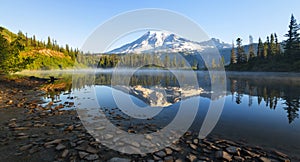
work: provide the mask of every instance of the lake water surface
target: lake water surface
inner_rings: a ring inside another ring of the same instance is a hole
[[[165,70],[143,70],[136,72],[130,78],[128,85],[111,85],[112,75],[112,71],[108,70],[102,70],[94,72],[86,71],[61,73],[57,72],[50,74],[63,79],[57,82],[72,82],[72,86],[67,87],[64,92],[59,92],[49,95],[50,99],[54,99],[59,103],[71,102],[75,98],[79,98],[90,99],[86,92],[93,90],[96,94],[96,102],[99,108],[109,112],[114,111],[125,119],[128,115],[126,113],[116,109],[118,105],[113,95],[115,93],[122,95],[128,96],[134,104],[147,109],[162,109],[152,120],[131,118],[123,123],[111,117],[112,123],[120,126],[124,125],[129,121],[128,125],[142,125],[147,122],[156,125],[155,129],[160,129],[170,123],[176,114],[181,103],[187,103],[188,106],[193,107],[196,101],[200,103],[197,107],[197,112],[196,117],[190,129],[194,131],[199,131],[205,116],[209,108],[209,104],[213,101],[225,99],[224,108],[216,126],[210,134],[218,137],[247,143],[251,145],[256,145],[267,148],[273,148],[281,151],[291,156],[300,157],[300,122],[299,118],[300,98],[300,74],[294,73],[254,73],[226,72],[226,79],[215,76],[210,77],[207,72],[200,71],[195,72],[198,80],[198,86],[188,85],[184,88],[180,89],[177,77],[170,72]],[[225,92],[211,92],[211,85],[216,82],[225,83],[226,87]],[[189,83],[189,77],[183,74],[180,78],[187,81],[184,83]],[[44,72],[35,74],[39,76],[49,76],[49,73]],[[126,77],[128,71],[124,70],[124,76],[118,76],[121,80]],[[136,128],[138,132],[145,128]],[[117,98],[117,100],[122,100],[122,98]],[[186,73],[186,70],[180,73]],[[151,128],[150,132],[155,130]],[[197,90],[201,89],[201,93]],[[188,114],[185,118],[189,118]],[[70,106],[71,109],[75,107]],[[107,113],[108,116],[112,114]]]

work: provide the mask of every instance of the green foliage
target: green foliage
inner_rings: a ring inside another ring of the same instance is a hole
[[[296,20],[293,15],[291,15],[291,19],[290,21],[288,33],[284,35],[287,37],[287,40],[284,41],[285,45],[284,43],[285,54],[289,56],[292,59],[300,59],[300,34],[298,33],[299,29],[299,27],[296,21]]]
[[[230,64],[236,64],[237,62],[237,60],[235,52],[234,43],[232,43],[231,55]]]
[[[77,49],[73,50],[72,47],[70,50],[69,45],[64,46],[67,48],[60,47],[55,40],[53,42],[49,36],[47,45],[43,42],[36,39],[34,34],[32,38],[25,35],[20,31],[16,34],[15,34],[4,28],[0,26],[0,73],[9,73],[19,71],[25,69],[36,70],[61,69],[73,67],[76,61],[76,56],[82,53]],[[46,53],[40,52],[46,50]]]
[[[259,38],[258,42],[258,46],[257,49],[258,47],[257,52],[257,56],[258,58],[262,58],[263,57],[264,47],[263,43],[262,42],[261,38]]]
[[[293,15],[292,14],[288,32],[285,36],[288,38],[284,42],[284,56],[281,51],[280,44],[278,41],[276,33],[272,34],[267,38],[266,42],[262,43],[262,40],[259,38],[257,54],[257,57],[250,56],[254,54],[249,53],[250,57],[248,62],[243,64],[239,62],[237,64],[231,63],[227,68],[228,70],[243,71],[282,71],[286,72],[291,71],[296,72],[300,72],[300,36],[298,32],[299,28]],[[237,43],[241,42],[240,38],[238,38]]]
[[[249,45],[250,43],[249,48],[249,59],[247,60],[251,60],[254,59],[255,56],[254,51],[253,38],[250,34],[249,39]]]
[[[97,68],[111,68],[116,66],[119,61],[119,57],[118,59],[117,55],[104,55],[100,57],[100,60],[97,66]]]
[[[237,44],[237,63],[243,63],[247,62],[247,57],[245,53],[244,47],[242,45],[242,40],[241,38],[237,38],[236,42]]]

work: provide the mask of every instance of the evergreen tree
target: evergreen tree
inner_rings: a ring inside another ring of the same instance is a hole
[[[257,57],[259,58],[263,58],[264,47],[264,43],[263,45],[261,38],[260,37],[258,41],[258,45],[257,49],[258,47],[257,52]]]
[[[270,39],[268,35],[267,37],[267,41],[266,39],[267,46],[267,50],[265,58],[272,56],[271,55],[271,50]]]
[[[36,38],[34,34],[33,37],[32,42],[33,40],[32,45],[34,47],[38,46],[37,45]]]
[[[292,60],[294,56],[299,55],[299,45],[300,41],[299,32],[298,34],[299,27],[297,23],[295,18],[294,17],[292,13],[290,22],[289,27],[289,29],[287,34],[285,34],[285,37],[287,37],[287,40],[284,41],[285,45],[284,47],[285,51],[285,54],[291,57]]]
[[[233,41],[232,44],[231,55],[230,64],[236,64],[237,62],[236,54],[235,53],[235,49]]]
[[[276,55],[276,50],[277,48],[276,47],[275,38],[273,34],[271,34],[270,37],[270,57],[272,57]]]
[[[267,42],[266,41],[263,45],[263,49],[262,58],[266,59],[268,55],[269,43]]]
[[[0,36],[0,73],[3,72],[5,71],[3,71],[6,65],[6,59],[7,59],[9,55],[8,55],[10,48],[9,42],[4,37],[1,33]]]
[[[53,48],[52,47],[52,45],[50,37],[48,35],[47,43],[46,47],[49,49]]]
[[[239,38],[236,40],[237,44],[237,63],[244,63],[248,60],[247,59],[244,49],[242,45],[242,40],[243,39]]]
[[[253,38],[250,34],[249,39],[249,60],[252,60],[255,56],[254,51]]]
[[[69,46],[70,45],[66,44],[65,49],[68,55],[70,53]]]
[[[276,54],[279,55],[281,54],[281,49],[279,41],[278,43],[278,38],[276,33],[274,33],[275,41],[276,50]]]

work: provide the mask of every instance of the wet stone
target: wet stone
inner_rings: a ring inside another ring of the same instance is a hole
[[[22,139],[26,139],[30,137],[27,135],[23,135],[25,136],[20,136],[15,139],[17,139],[21,140]]]
[[[278,159],[282,162],[289,162],[291,161],[287,158],[279,157]]]
[[[146,139],[151,140],[152,140],[153,136],[152,138],[152,135],[146,134],[145,137]]]
[[[287,155],[281,152],[274,150],[276,151],[272,151],[279,156],[286,158],[289,157]]]
[[[130,162],[131,160],[126,158],[122,158],[114,157],[115,158],[111,158],[111,159],[107,161],[110,162]]]
[[[239,156],[239,152],[241,149],[237,147],[233,146],[230,146],[226,148],[226,151],[231,154],[238,154]]]
[[[224,159],[230,161],[232,160],[232,156],[226,152],[224,151],[217,151],[215,154],[216,158],[220,159]]]
[[[154,155],[153,154],[153,159],[157,161],[162,159],[158,156]]]
[[[242,157],[240,156],[235,156],[233,158],[235,161],[242,162],[246,160]]]
[[[67,131],[71,131],[75,128],[73,127],[75,126],[71,125],[69,126],[64,130]]]
[[[130,143],[132,146],[136,147],[140,147],[140,144],[138,142],[134,142],[134,141]]]
[[[15,127],[14,130],[28,130],[30,128],[26,127]]]
[[[154,154],[162,158],[166,156],[166,153],[163,151],[158,151],[160,152],[157,152]]]
[[[25,145],[19,148],[20,152],[21,151],[27,150],[33,146],[32,144],[27,144],[29,145]]]
[[[265,157],[261,157],[258,159],[262,162],[271,162],[271,159],[269,159]]]
[[[17,136],[25,136],[27,134],[23,133],[18,133]]]
[[[204,156],[199,156],[198,159],[205,161],[209,161],[209,158]]]
[[[212,151],[205,148],[204,148],[201,150],[205,153],[206,153],[210,154]]]
[[[243,150],[246,154],[252,157],[260,157],[260,155],[247,150]]]
[[[19,156],[23,154],[24,153],[18,152],[13,155],[15,156]]]
[[[66,148],[66,146],[62,144],[58,144],[55,149],[58,151],[62,150]]]
[[[199,143],[199,139],[198,138],[194,138],[196,139],[193,139],[193,143],[197,145]]]
[[[98,151],[94,148],[90,146],[88,146],[86,150],[86,152],[93,153],[91,154],[96,154]]]
[[[44,146],[56,144],[61,143],[62,139],[56,139],[49,142],[46,142],[44,145]]]
[[[56,145],[46,145],[45,148],[51,148],[55,146]]]
[[[188,154],[186,158],[191,162],[193,162],[197,160],[197,157],[195,155],[191,154],[189,154],[189,156]]]
[[[69,151],[70,150],[66,149],[62,152],[61,157],[63,158],[67,157],[68,153],[69,155]]]
[[[172,156],[168,156],[164,158],[164,162],[173,162],[174,161]]]
[[[192,144],[189,144],[190,147],[195,150],[197,149],[197,145],[190,143]]]
[[[168,148],[166,148],[165,151],[167,155],[171,155],[173,153],[172,149]]]
[[[109,134],[105,134],[104,137],[105,141],[106,140],[113,138],[113,135]]]
[[[35,153],[35,152],[39,151],[39,148],[38,147],[34,147],[30,149],[29,152],[31,154]]]
[[[89,154],[87,153],[82,151],[78,151],[80,152],[78,153],[80,158],[82,159]]]
[[[96,160],[100,157],[96,154],[90,154],[86,156],[83,158],[90,161],[95,160]]]
[[[184,160],[182,159],[176,159],[175,162],[184,162]]]

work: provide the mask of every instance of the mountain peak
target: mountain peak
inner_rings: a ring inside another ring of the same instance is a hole
[[[109,53],[117,53],[115,54],[122,53],[151,53],[168,52],[172,53],[177,52],[187,52],[196,51],[200,52],[206,49],[207,48],[213,48],[214,44],[215,42],[216,46],[222,47],[223,41],[221,44],[219,39],[214,39],[208,40],[214,42],[212,43],[206,43],[202,42],[202,43],[191,41],[187,39],[179,37],[176,34],[165,31],[148,31],[136,40],[132,42],[120,47],[108,52]]]

